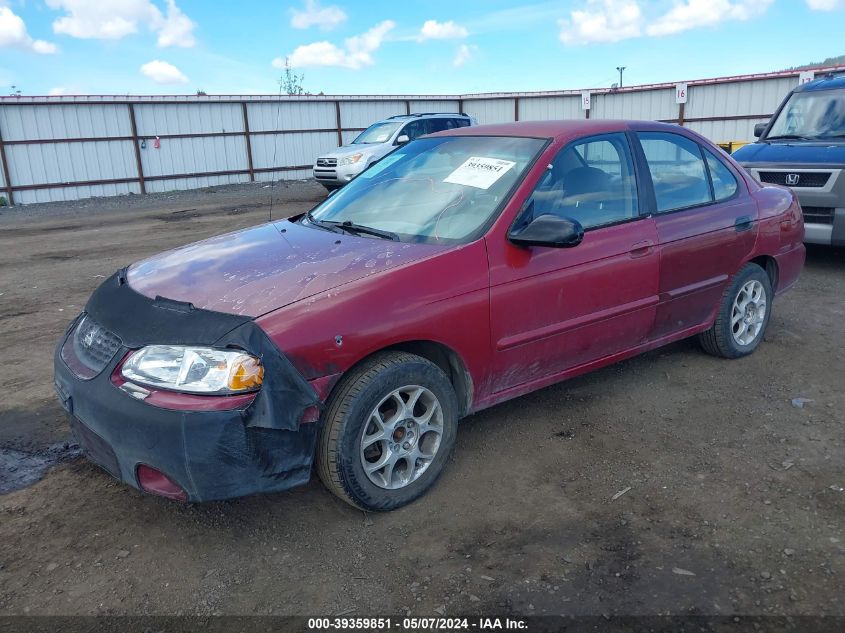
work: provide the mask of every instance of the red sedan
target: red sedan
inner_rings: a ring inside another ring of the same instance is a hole
[[[307,214],[211,239],[157,256],[119,271],[96,291],[56,348],[56,387],[78,439],[91,458],[123,481],[152,493],[183,500],[202,501],[284,489],[308,481],[313,465],[328,488],[348,502],[367,511],[396,509],[422,495],[440,475],[454,445],[458,419],[489,406],[677,340],[697,334],[706,352],[731,359],[752,353],[762,341],[776,296],[795,284],[804,261],[802,212],[789,189],[760,185],[712,143],[682,127],[649,122],[569,121],[520,123],[455,129],[404,144]]]

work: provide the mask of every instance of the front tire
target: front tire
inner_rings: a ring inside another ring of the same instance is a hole
[[[732,359],[748,355],[755,351],[763,339],[770,318],[773,295],[771,282],[766,272],[757,264],[747,263],[734,277],[723,294],[720,307],[715,322],[711,328],[698,336],[704,350],[711,355]]]
[[[344,377],[329,399],[317,448],[316,463],[319,477],[330,491],[353,506],[370,511],[386,511],[402,507],[424,494],[434,483],[444,469],[455,443],[458,414],[457,398],[449,379],[440,368],[424,358],[404,352],[384,352],[366,360]]]

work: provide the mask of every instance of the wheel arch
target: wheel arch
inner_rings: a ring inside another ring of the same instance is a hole
[[[457,352],[445,344],[429,340],[410,340],[392,344],[372,351],[361,358],[343,373],[346,375],[356,367],[376,354],[393,351],[405,352],[422,357],[439,367],[446,375],[455,390],[459,408],[459,417],[464,417],[471,409],[473,398],[473,383],[472,378],[463,360]],[[334,384],[332,391],[338,385]]]
[[[425,358],[439,367],[449,379],[455,391],[459,406],[459,417],[465,416],[470,409],[473,397],[473,387],[472,378],[459,354],[445,344],[429,340],[415,340],[400,343],[390,346],[380,351],[402,351],[414,354]]]
[[[767,255],[761,255],[749,260],[749,263],[753,263],[763,268],[769,278],[773,292],[777,292],[779,273],[778,263],[774,257]]]

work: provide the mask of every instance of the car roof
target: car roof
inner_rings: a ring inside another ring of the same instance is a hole
[[[840,75],[829,75],[816,79],[813,81],[802,85],[794,89],[794,92],[808,92],[830,90],[840,88],[845,88],[845,74]]]
[[[427,112],[423,113],[414,113],[402,115],[397,115],[389,117],[384,121],[394,120],[413,119],[429,117],[447,117],[451,118],[458,117],[469,118],[469,115],[462,113],[444,113]]]
[[[573,120],[526,121],[484,125],[460,128],[435,133],[428,136],[504,136],[557,139],[562,138],[572,138],[605,133],[626,131],[630,129],[639,129],[677,131],[682,128],[674,124],[669,124],[652,121],[639,121],[596,119],[579,119]]]

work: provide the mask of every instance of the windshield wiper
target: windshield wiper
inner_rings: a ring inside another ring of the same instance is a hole
[[[311,211],[307,211],[305,214],[305,218],[313,225],[317,227],[331,232],[338,233],[344,232],[337,226],[338,223],[320,220],[314,217]]]
[[[354,223],[348,220],[340,222],[330,221],[320,221],[325,224],[333,226],[348,232],[371,235],[377,237],[394,241],[400,241],[399,236],[395,233],[388,231]]]
[[[816,140],[813,138],[796,134],[782,134],[784,135],[767,136],[764,140],[768,141],[773,140]]]

